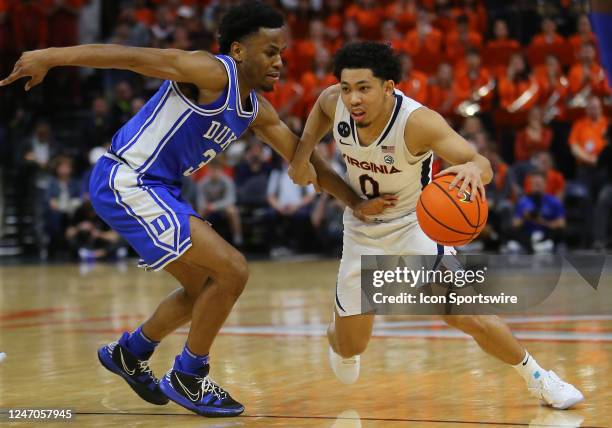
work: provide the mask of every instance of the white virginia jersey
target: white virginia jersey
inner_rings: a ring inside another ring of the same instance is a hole
[[[401,91],[395,90],[395,107],[387,124],[382,132],[374,142],[368,146],[360,146],[357,127],[339,95],[336,107],[333,130],[334,138],[347,167],[347,182],[359,194],[371,198],[384,194],[392,194],[398,197],[397,205],[376,216],[375,221],[387,221],[402,217],[414,211],[422,188],[431,181],[431,166],[433,154],[431,151],[419,156],[413,156],[406,147],[404,136],[405,127],[410,114],[422,105],[406,96]]]

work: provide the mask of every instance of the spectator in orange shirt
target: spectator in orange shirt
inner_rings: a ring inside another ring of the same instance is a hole
[[[326,0],[324,3],[324,19],[327,35],[330,40],[339,39],[343,29],[344,18],[343,9],[343,0]]]
[[[509,38],[509,33],[507,23],[503,20],[499,19],[494,22],[494,38],[486,43],[484,50],[483,57],[485,66],[489,67],[493,73],[497,75],[503,73],[512,55],[520,50],[520,45],[517,40]]]
[[[48,22],[48,6],[43,2],[26,2],[13,0],[9,0],[6,6],[6,22],[0,26],[0,31],[8,30],[6,34],[7,45],[19,54],[24,51],[44,48],[48,46],[49,35]]]
[[[428,101],[428,91],[427,76],[423,73],[414,69],[412,59],[408,54],[401,54],[400,57],[402,68],[402,80],[395,85],[400,90],[407,96],[422,104],[426,104]]]
[[[83,5],[83,0],[65,0],[61,1],[48,1],[49,13],[48,17],[49,27],[49,46],[70,46],[78,44],[78,21],[80,9]]]
[[[580,52],[582,45],[586,42],[592,43],[597,47],[597,39],[594,33],[593,33],[590,21],[587,15],[583,14],[584,15],[580,15],[577,21],[577,33],[571,36],[568,40],[572,48],[573,54],[573,61],[578,61],[580,56]]]
[[[488,18],[486,8],[477,0],[459,0],[459,7],[455,7],[452,11],[452,15],[456,17],[460,15],[467,15],[469,22],[469,30],[481,34],[485,34],[487,30]]]
[[[585,117],[576,121],[572,127],[569,139],[571,151],[574,156],[579,167],[579,179],[588,175],[592,176],[599,155],[607,144],[605,137],[608,126],[608,121],[602,113],[602,108],[600,99],[594,95],[588,98]]]
[[[405,46],[403,38],[397,30],[395,21],[391,19],[385,19],[382,26],[382,41],[390,45],[397,55],[405,51]]]
[[[367,40],[379,40],[381,36],[381,24],[383,17],[383,10],[378,6],[374,0],[356,0],[355,3],[348,7],[345,12],[345,16],[347,20],[354,19],[358,25],[360,30],[359,35]]]
[[[482,35],[470,30],[468,17],[465,15],[459,15],[456,20],[456,30],[446,34],[446,59],[455,65],[459,62],[464,60],[468,49],[479,51],[482,46]]]
[[[436,70],[443,59],[442,46],[442,33],[431,25],[432,18],[430,12],[421,8],[418,12],[417,24],[415,29],[409,32],[406,38],[406,50],[412,57],[416,67],[426,73],[432,73]]]
[[[402,33],[406,33],[413,29],[416,24],[417,2],[416,0],[398,0],[389,3],[384,12],[386,18],[395,20],[397,24],[397,29]]]
[[[548,150],[551,144],[553,135],[552,130],[544,125],[542,121],[542,112],[540,108],[536,106],[531,109],[528,114],[528,122],[525,128],[517,132],[514,145],[514,150],[515,154],[514,161],[526,161],[530,159],[534,153]]]
[[[332,44],[328,42],[325,36],[326,29],[322,20],[314,19],[309,22],[309,37],[294,42],[296,52],[291,60],[297,62],[297,64],[292,64],[292,76],[299,80],[302,75],[313,68],[314,60],[317,52],[321,50],[328,50],[333,48]]]
[[[308,36],[310,20],[314,18],[312,11],[310,9],[310,2],[307,0],[301,0],[297,2],[297,8],[288,14],[287,19],[287,26],[291,29],[292,37],[299,40],[306,39]]]
[[[564,121],[566,118],[566,105],[568,90],[568,81],[562,72],[561,66],[557,58],[553,55],[547,56],[545,64],[536,68],[535,74],[540,90],[539,104],[543,110],[543,121],[547,124],[553,121]]]
[[[134,2],[133,6],[135,10],[134,14],[135,20],[139,22],[147,27],[149,27],[154,23],[155,19],[153,11],[149,6],[148,8],[145,0],[138,0]]]
[[[303,75],[300,83],[304,91],[303,100],[303,104],[304,110],[301,117],[306,117],[312,108],[322,90],[338,82],[331,70],[331,55],[327,49],[321,49],[316,52],[313,70],[307,72]]]
[[[566,39],[557,32],[557,25],[553,19],[547,17],[542,20],[541,28],[542,32],[533,37],[528,49],[528,58],[531,65],[534,66],[542,64],[546,56],[551,54],[557,56],[563,64],[568,64],[571,60],[571,56]]]
[[[444,34],[447,34],[455,30],[456,24],[452,13],[451,0],[435,0],[434,5],[434,17],[432,20],[432,25],[439,30]],[[417,26],[420,19],[421,18],[417,18]]]
[[[595,56],[596,54],[595,47],[591,42],[587,42],[582,45],[580,52],[580,62],[571,67],[568,77],[570,94],[572,98],[569,101],[570,108],[584,108],[586,105],[586,100],[589,95],[606,96],[611,93],[609,85],[603,69],[596,61]]]
[[[489,71],[481,66],[481,58],[477,50],[471,48],[467,50],[463,67],[459,68],[456,79],[457,83],[464,93],[468,94],[470,104],[477,105],[479,110],[475,112],[464,111],[459,113],[465,116],[470,116],[481,111],[486,112],[491,109],[491,103],[495,86],[495,82],[493,77]]]
[[[453,76],[453,70],[450,64],[446,63],[442,63],[439,67],[438,72],[435,78],[429,88],[429,105],[431,108],[447,118],[454,116],[458,105],[467,98],[467,94],[465,94],[457,84]]]
[[[535,166],[535,170],[544,175],[546,184],[545,185],[545,193],[556,197],[560,200],[563,200],[565,188],[565,179],[559,171],[555,169],[552,157],[549,152],[545,151],[534,153],[533,160]],[[529,194],[532,192],[531,175],[527,175],[523,186],[525,194]]]
[[[500,76],[498,90],[500,101],[500,106],[507,112],[511,114],[524,113],[528,111],[534,106],[538,99],[539,88],[537,83],[531,75],[530,70],[522,54],[517,53],[512,55],[506,73]]]

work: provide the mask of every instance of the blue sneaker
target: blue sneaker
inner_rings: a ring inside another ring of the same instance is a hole
[[[225,391],[208,377],[209,369],[207,364],[199,375],[194,375],[178,371],[174,368],[167,372],[160,382],[160,389],[169,399],[189,410],[200,415],[208,417],[230,417],[240,415],[244,410],[244,406],[236,401]],[[175,361],[175,367],[178,367],[178,355]]]
[[[122,377],[135,392],[144,400],[152,404],[159,405],[164,405],[169,402],[168,398],[160,391],[159,385],[159,381],[153,374],[149,366],[148,360],[140,360],[126,348],[125,342],[130,334],[125,331],[118,342],[113,342],[98,349],[98,356],[99,360],[104,367],[110,371]]]

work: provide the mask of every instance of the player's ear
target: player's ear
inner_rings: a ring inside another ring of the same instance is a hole
[[[238,63],[240,63],[243,61],[245,54],[245,50],[244,46],[240,43],[236,41],[234,41],[231,45],[230,50],[230,54],[234,60]]]
[[[388,95],[393,95],[394,93],[395,86],[393,80],[389,80],[385,81],[383,86],[384,90],[384,92]]]

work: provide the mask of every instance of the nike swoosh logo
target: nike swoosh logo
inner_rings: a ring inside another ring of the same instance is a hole
[[[345,145],[352,145],[349,143],[344,143],[340,138],[339,142],[340,144]]]
[[[182,383],[179,378],[175,372],[175,379],[176,379],[178,383],[191,401],[195,402],[199,401],[200,395],[200,391],[197,392],[199,393],[194,394],[185,386]]]
[[[135,369],[130,370],[127,368],[121,348],[119,348],[120,358],[123,368],[127,374],[131,376],[134,375],[135,371]]]
[[[526,366],[527,362],[528,364],[529,358],[528,356],[527,359],[524,363],[521,364],[524,366]]]

